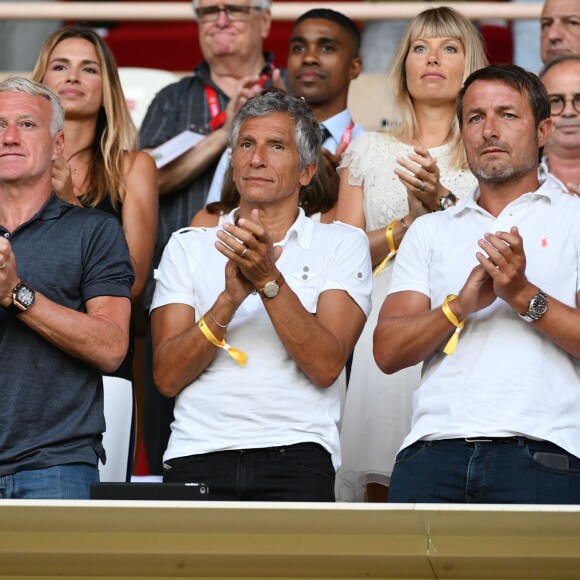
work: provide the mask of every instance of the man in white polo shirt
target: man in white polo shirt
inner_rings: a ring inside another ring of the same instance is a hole
[[[187,228],[173,234],[160,264],[152,310],[155,381],[162,395],[177,396],[171,437],[164,458],[164,481],[194,481],[208,483],[212,500],[334,501],[334,473],[340,462],[338,430],[339,394],[335,383],[361,331],[370,307],[370,259],[367,238],[358,230],[342,224],[322,224],[311,221],[298,206],[300,189],[308,184],[317,170],[321,139],[318,125],[305,102],[280,91],[271,91],[247,101],[233,121],[231,137],[234,178],[241,199],[239,209],[233,211],[219,229]]]
[[[496,65],[472,73],[458,97],[457,111],[470,167],[480,186],[453,208],[417,219],[400,247],[389,293],[383,306],[375,334],[374,352],[378,365],[387,373],[424,361],[422,384],[415,394],[412,427],[395,462],[389,500],[397,502],[580,503],[580,200],[566,193],[551,176],[541,187],[538,181],[538,158],[551,130],[549,96],[536,76],[514,65]]]

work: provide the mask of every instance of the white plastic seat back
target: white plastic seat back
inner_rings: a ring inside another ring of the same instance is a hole
[[[139,129],[145,116],[149,105],[157,93],[164,87],[179,80],[179,76],[172,72],[166,70],[135,67],[119,67],[119,74],[123,91],[134,123]]]
[[[106,451],[107,461],[105,466],[99,461],[100,482],[126,482],[129,465],[132,459],[132,451],[133,390],[131,382],[125,379],[114,377],[103,377],[104,393],[104,412],[106,424],[106,430],[103,436],[103,445]]]

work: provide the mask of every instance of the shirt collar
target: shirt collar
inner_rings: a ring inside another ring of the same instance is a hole
[[[34,217],[41,220],[47,220],[57,218],[63,213],[67,211],[74,206],[58,197],[53,191],[48,199]]]
[[[313,230],[313,221],[305,215],[304,209],[298,207],[298,216],[287,232],[284,238],[280,242],[273,244],[276,245],[284,246],[292,239],[296,238],[298,244],[304,249],[309,249],[311,245]],[[229,213],[225,219],[228,222],[233,223],[237,220],[239,212],[239,208],[235,208]]]
[[[517,199],[539,197],[543,197],[548,199],[552,204],[564,191],[561,182],[549,173],[547,173],[547,178],[536,191],[526,193],[522,195]],[[477,203],[481,193],[478,184],[466,197],[462,199],[453,207],[446,210],[451,215],[459,215],[465,210],[470,209],[482,212],[483,210]]]
[[[341,112],[326,120],[320,123],[326,127],[337,144],[341,141],[343,135],[352,121],[350,112],[347,107]]]

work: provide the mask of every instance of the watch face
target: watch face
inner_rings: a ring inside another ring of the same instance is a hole
[[[265,284],[265,285],[263,289],[263,294],[268,298],[272,298],[276,296],[278,294],[279,288],[278,284],[274,281],[270,281]]]
[[[547,309],[548,304],[546,298],[540,294],[537,294],[532,300],[530,304],[529,313],[532,317],[537,319],[544,315]]]
[[[28,308],[33,304],[35,297],[34,291],[23,284],[19,285],[14,294],[14,301],[16,305],[24,310]]]

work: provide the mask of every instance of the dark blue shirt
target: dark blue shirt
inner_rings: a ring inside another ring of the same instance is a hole
[[[27,470],[80,462],[96,465],[99,457],[104,461],[104,452],[101,441],[104,428],[102,376],[98,369],[66,353],[47,341],[21,321],[17,316],[0,307],[0,476]],[[0,234],[9,240],[16,258],[18,276],[28,285],[54,302],[77,311],[86,312],[85,302],[99,296],[129,297],[134,277],[127,245],[118,220],[104,212],[72,206],[53,194],[36,215],[11,233],[0,226]]]

